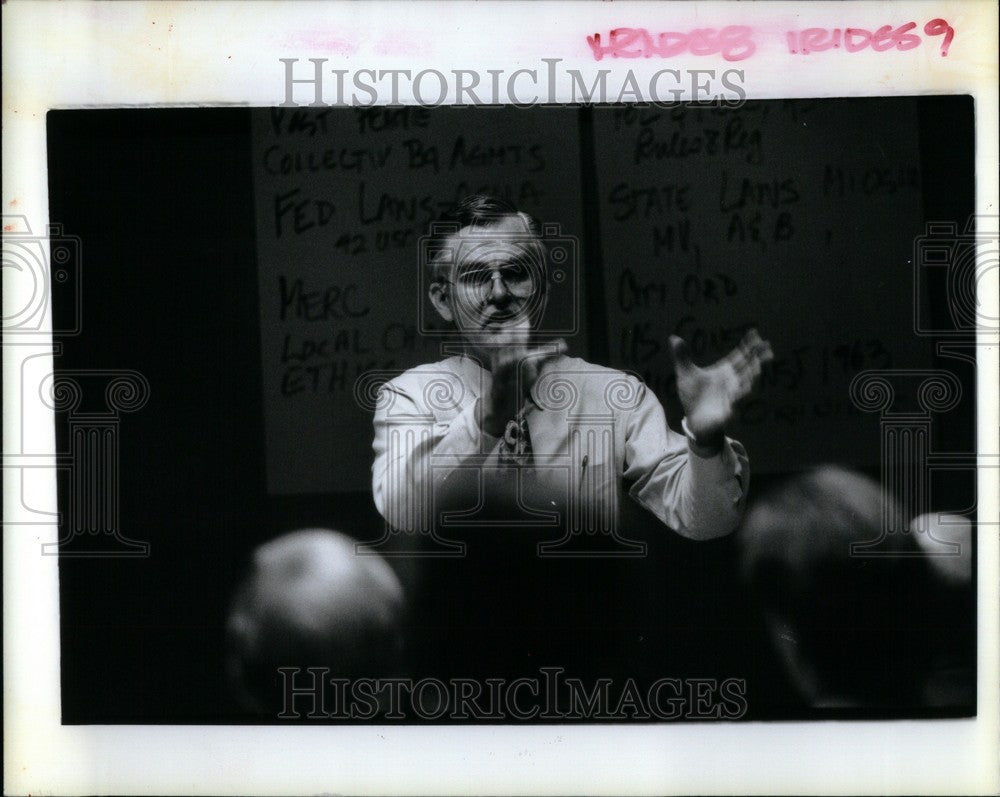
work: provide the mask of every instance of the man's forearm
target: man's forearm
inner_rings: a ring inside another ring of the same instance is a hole
[[[724,438],[718,452],[706,454],[704,450],[689,442],[688,463],[686,474],[687,510],[684,525],[678,532],[691,539],[711,539],[724,536],[734,531],[741,521],[745,504],[746,489],[749,478],[749,464],[741,443]]]
[[[733,531],[741,520],[749,471],[744,450],[740,444],[727,438],[720,452],[713,454],[698,450],[689,442],[683,443],[638,478],[629,491],[631,496],[665,524],[679,534],[690,539],[703,540],[723,536]]]

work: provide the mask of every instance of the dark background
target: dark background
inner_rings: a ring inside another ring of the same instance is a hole
[[[57,370],[128,368],[142,372],[151,384],[150,402],[137,413],[120,416],[120,532],[151,544],[150,556],[131,558],[61,558],[60,565],[63,719],[65,723],[185,723],[242,721],[224,680],[222,632],[230,598],[256,544],[303,525],[343,528],[376,538],[383,527],[369,493],[280,497],[266,493],[249,109],[53,110],[48,117],[50,218],[82,239],[82,333],[63,339]],[[662,566],[662,581],[638,587],[644,603],[669,608],[671,642],[658,648],[661,674],[748,678],[751,718],[808,716],[792,699],[736,577],[731,539],[697,544],[666,536],[653,553]],[[925,219],[965,222],[974,208],[974,118],[971,97],[927,97],[918,101]],[[974,450],[974,370],[950,359],[946,365],[963,380],[963,405],[935,421],[935,445],[944,450]],[[948,486],[953,507],[972,504],[971,479]],[[946,319],[945,285],[928,290],[931,314]],[[783,475],[756,476],[751,500]],[[57,440],[64,451],[68,434],[65,416],[56,414]],[[61,512],[67,517],[65,484],[60,485]],[[585,137],[590,110],[579,110]],[[71,309],[56,304],[56,316]]]

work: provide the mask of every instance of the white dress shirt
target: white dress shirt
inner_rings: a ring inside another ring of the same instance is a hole
[[[742,444],[727,438],[719,452],[702,451],[689,438],[668,428],[661,402],[640,380],[622,372],[563,355],[546,362],[521,411],[528,424],[532,453],[530,465],[513,469],[500,464],[501,439],[483,432],[477,413],[477,398],[489,395],[492,374],[464,354],[412,369],[387,383],[380,392],[375,415],[373,490],[377,508],[390,525],[401,531],[426,531],[449,523],[537,525],[568,523],[576,532],[613,533],[621,503],[626,495],[678,533],[691,539],[710,539],[734,531],[744,510],[750,467]]]

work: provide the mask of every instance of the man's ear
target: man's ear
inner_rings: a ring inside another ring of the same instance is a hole
[[[447,322],[452,322],[455,317],[448,301],[448,296],[449,286],[445,283],[436,279],[429,287],[429,298],[434,307],[443,320]]]

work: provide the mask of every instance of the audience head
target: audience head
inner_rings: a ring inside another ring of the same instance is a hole
[[[743,572],[760,604],[770,636],[801,696],[813,706],[872,706],[911,705],[918,701],[927,661],[928,626],[924,621],[934,590],[930,571],[911,533],[886,534],[872,556],[852,551],[852,545],[876,542],[883,536],[883,516],[902,516],[877,483],[859,473],[828,466],[794,478],[758,500],[748,514],[738,536]]]
[[[393,570],[379,556],[359,554],[352,538],[329,530],[311,529],[288,533],[256,548],[248,575],[234,597],[227,625],[227,664],[230,681],[244,709],[260,713],[278,714],[284,694],[279,667],[326,667],[331,678],[376,678],[397,675],[402,645],[403,590]]]

